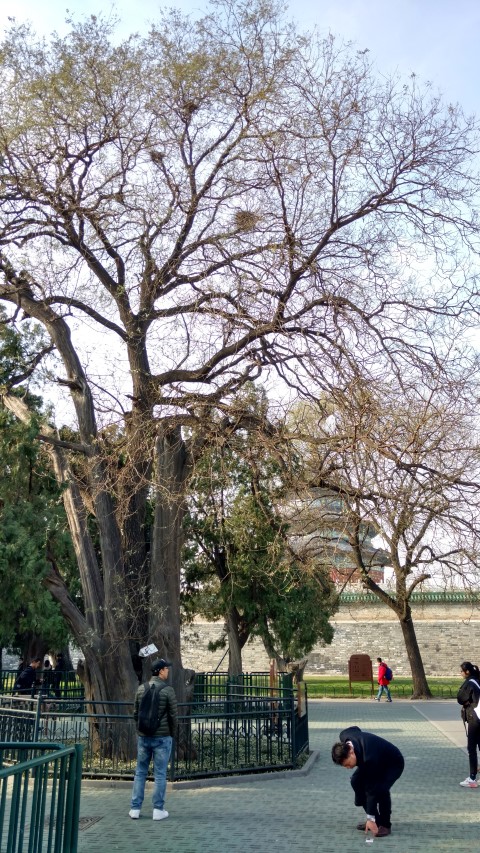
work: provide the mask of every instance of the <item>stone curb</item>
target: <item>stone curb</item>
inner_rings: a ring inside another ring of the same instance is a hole
[[[302,777],[308,775],[321,754],[318,750],[313,750],[303,767],[296,769],[280,771],[265,772],[242,774],[231,776],[221,776],[214,778],[191,780],[187,780],[169,783],[170,790],[179,790],[184,789],[217,787],[256,781],[276,781],[274,782],[289,780],[296,777]]]
[[[240,774],[232,776],[220,776],[213,778],[173,781],[167,783],[167,791],[187,789],[200,789],[212,787],[226,786],[234,784],[241,784],[245,782],[262,781],[283,781],[308,775],[319,758],[320,754],[319,750],[313,750],[304,766],[300,768],[290,770]],[[102,790],[118,789],[122,790],[131,789],[134,780],[110,779],[82,779],[82,786]],[[154,784],[150,779],[146,785],[146,790]]]

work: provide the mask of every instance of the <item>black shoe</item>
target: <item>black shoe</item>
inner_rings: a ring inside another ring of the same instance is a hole
[[[376,837],[385,837],[390,835],[391,833],[391,828],[384,827],[379,825],[377,835]]]
[[[356,825],[356,829],[360,831],[365,831],[366,827],[366,823],[364,821],[363,823],[359,823]]]

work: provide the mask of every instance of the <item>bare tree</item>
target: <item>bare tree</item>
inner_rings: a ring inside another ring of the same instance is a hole
[[[319,486],[327,506],[333,495],[339,504],[336,523],[348,545],[348,561],[363,585],[394,612],[400,623],[413,676],[413,698],[431,697],[415,632],[411,603],[412,593],[425,581],[452,586],[477,584],[480,561],[480,473],[477,418],[474,404],[466,399],[464,384],[457,382],[447,386],[400,393],[397,388],[373,387],[351,389],[343,405],[336,398],[333,415],[317,428],[315,446],[309,441],[307,479],[316,494]],[[317,525],[314,535],[310,516],[308,547],[332,559],[331,512],[321,513],[317,507]],[[365,531],[374,529],[379,536],[393,575],[393,585],[381,583],[375,575],[377,559],[374,551],[364,552]]]
[[[130,698],[137,680],[131,661],[131,644],[152,640],[174,661],[182,697],[178,602],[182,499],[190,463],[180,428],[188,423],[208,427],[211,409],[227,407],[232,394],[247,381],[275,370],[286,383],[311,396],[353,380],[356,374],[423,372],[434,360],[431,343],[440,320],[466,326],[475,310],[468,258],[477,236],[474,202],[478,183],[471,166],[476,149],[475,124],[410,83],[376,80],[365,57],[327,40],[297,34],[269,3],[249,4],[227,0],[198,22],[173,12],[164,16],[145,38],[133,37],[118,45],[102,19],[91,18],[44,45],[24,27],[11,28],[0,52],[0,299],[9,305],[15,322],[30,315],[46,328],[57,356],[44,374],[62,400],[70,399],[73,434],[43,430],[63,492],[84,592],[86,614],[79,613],[58,570],[46,580],[83,650],[95,697]],[[150,524],[149,497],[154,493],[155,511]]]

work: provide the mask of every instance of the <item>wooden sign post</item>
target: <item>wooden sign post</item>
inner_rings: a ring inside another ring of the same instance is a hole
[[[370,682],[371,686],[372,696],[374,691],[373,676],[373,671],[372,662],[370,656],[366,654],[357,654],[350,657],[348,666],[349,678],[349,686],[350,694],[352,691],[351,686],[352,682]]]

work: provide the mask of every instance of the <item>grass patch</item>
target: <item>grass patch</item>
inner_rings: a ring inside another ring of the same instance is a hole
[[[366,682],[352,682],[350,691],[348,678],[344,676],[305,676],[309,698],[369,698],[372,694],[371,684]],[[429,677],[428,683],[434,698],[439,699],[449,699],[456,698],[458,690],[461,685],[461,679],[452,677]],[[409,698],[412,694],[412,679],[405,677],[395,677],[390,685],[390,689],[393,697],[402,698]],[[374,679],[374,692],[378,691],[378,685]]]

